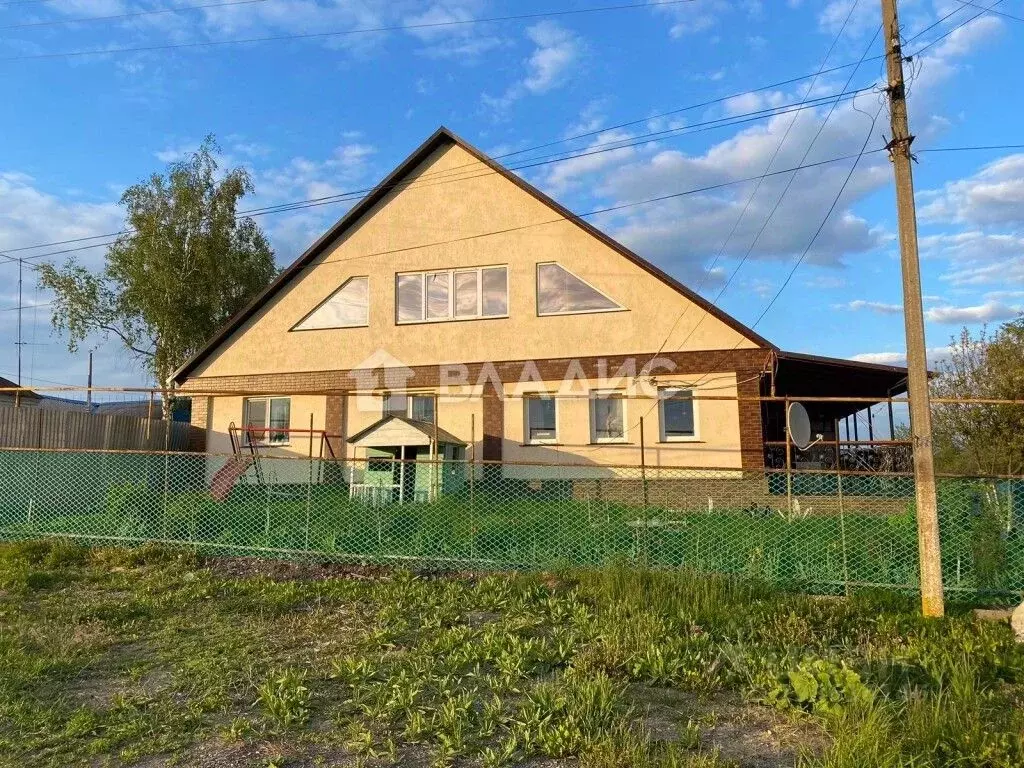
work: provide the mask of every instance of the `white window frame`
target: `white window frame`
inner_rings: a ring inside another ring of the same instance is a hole
[[[544,392],[525,393],[522,399],[523,407],[524,437],[523,444],[528,445],[552,445],[558,443],[559,427],[559,412],[558,399],[555,395]],[[531,432],[530,421],[529,402],[536,399],[550,399],[554,405],[554,436],[550,438],[533,438]]]
[[[411,392],[406,394],[407,400],[407,416],[411,419],[417,420],[414,414],[414,402],[415,398],[425,398],[433,401],[434,421],[438,418],[439,399],[434,393],[426,392]],[[432,421],[427,423],[434,423]]]
[[[694,387],[678,386],[658,387],[658,404],[660,441],[664,443],[673,442],[700,442],[700,434],[699,401],[695,398],[696,392]],[[667,435],[665,426],[666,422],[664,408],[665,402],[680,393],[690,393],[690,401],[692,405],[693,419],[693,436],[675,435]]]
[[[622,390],[614,390],[602,389],[590,391],[589,406],[590,434],[590,441],[594,444],[625,444],[629,442],[628,433],[627,398]],[[597,400],[615,399],[621,403],[622,423],[622,437],[599,437],[597,433]]]
[[[399,397],[405,399],[405,407],[402,414],[407,418],[414,419],[413,410],[413,404],[414,398],[426,398],[434,400],[434,413],[435,421],[438,417],[439,405],[440,398],[434,392],[418,391],[411,391],[389,390],[382,396],[382,418],[390,415],[387,410],[387,397]]]
[[[394,316],[396,325],[402,325],[496,319],[509,317],[509,270],[507,264],[494,264],[475,267],[462,267],[443,269],[434,269],[396,273],[394,284],[395,307]],[[502,314],[483,314],[483,271],[502,268],[505,272],[505,297],[506,311]],[[400,278],[421,276],[421,315],[419,319],[404,320],[399,319],[398,286]],[[427,318],[427,275],[448,274],[448,312],[446,317],[434,318]],[[455,275],[467,273],[476,273],[477,311],[475,315],[455,315]]]
[[[290,429],[291,407],[291,397],[274,396],[244,397],[242,418],[243,424],[243,445],[249,445],[283,447],[290,445],[291,432],[285,432],[283,440],[272,440],[274,429],[270,426],[273,401],[287,401],[289,406],[289,425],[284,429]],[[266,402],[264,428],[264,437],[259,440],[251,441],[250,436],[248,414],[249,403],[253,401],[262,401]]]
[[[537,262],[535,269],[535,305],[537,316],[542,317],[619,312],[628,311],[628,309],[620,304],[594,285],[560,263],[556,261]],[[613,303],[615,307],[600,309],[576,310],[566,310],[554,312],[542,312],[540,306],[540,297],[539,293],[540,281],[539,276],[540,268],[547,265],[554,265],[564,270],[573,277],[577,279]]]

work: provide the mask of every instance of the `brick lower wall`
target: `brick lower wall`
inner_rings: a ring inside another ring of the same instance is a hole
[[[483,459],[501,460],[504,425],[504,405],[494,387],[496,382],[516,382],[539,374],[543,380],[554,381],[577,377],[598,378],[611,375],[632,365],[639,373],[655,357],[672,362],[677,370],[692,374],[735,372],[737,377],[739,394],[745,397],[757,397],[760,393],[760,379],[769,364],[770,349],[745,349],[650,353],[602,357],[574,358],[466,363],[464,372],[469,382],[477,382],[484,376],[488,382],[485,387],[483,409]],[[179,389],[184,396],[187,392],[257,394],[324,394],[332,397],[364,387],[367,371],[349,370],[249,374],[228,376],[189,378]],[[760,405],[757,401],[740,401],[738,405],[740,426],[741,464],[744,469],[760,469],[764,467],[763,435]],[[409,374],[404,386],[408,388],[432,388],[442,384],[442,369],[439,365],[409,367],[403,374]]]

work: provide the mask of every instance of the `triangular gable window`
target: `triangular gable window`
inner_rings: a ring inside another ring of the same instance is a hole
[[[293,330],[309,330],[368,326],[368,277],[351,277],[339,289],[296,325]]]
[[[537,309],[539,315],[550,315],[613,311],[625,309],[623,307],[582,279],[555,263],[542,263],[537,265]]]

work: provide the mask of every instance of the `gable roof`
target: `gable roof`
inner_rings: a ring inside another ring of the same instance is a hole
[[[172,379],[179,384],[233,333],[258,312],[262,306],[286,286],[400,183],[401,179],[406,176],[439,148],[446,145],[456,145],[492,170],[555,211],[603,243],[760,347],[776,349],[773,344],[650,262],[639,256],[449,130],[442,126],[416,149],[369,193],[310,246],[304,253],[285,269],[247,306],[221,327],[208,343],[174,373]]]
[[[348,439],[349,443],[354,444],[358,442],[390,422],[397,420],[417,430],[432,440],[436,432],[438,443],[465,447],[467,443],[445,430],[438,427],[432,423],[393,414],[385,417],[367,427]]]
[[[0,394],[8,395],[13,398],[17,394],[14,389],[20,389],[20,397],[35,399],[41,398],[39,394],[27,388],[20,388],[17,383],[0,375],[0,390],[7,390],[5,391],[0,391]]]

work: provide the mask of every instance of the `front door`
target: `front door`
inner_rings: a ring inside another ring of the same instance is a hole
[[[396,456],[399,460],[395,462],[394,473],[394,484],[398,490],[395,498],[403,503],[409,503],[415,500],[416,474],[416,460],[420,448],[412,446],[404,446],[396,449]]]

